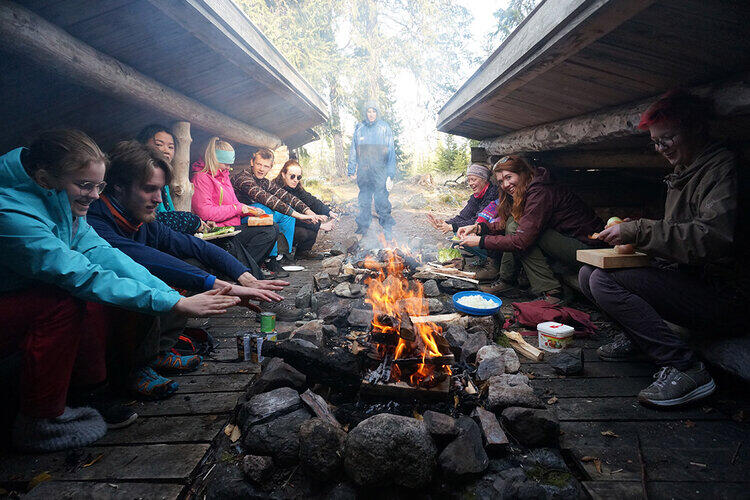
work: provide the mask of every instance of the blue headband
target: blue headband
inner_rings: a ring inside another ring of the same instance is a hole
[[[235,153],[233,150],[231,151],[219,149],[215,149],[215,153],[216,159],[218,163],[232,165],[235,161]]]

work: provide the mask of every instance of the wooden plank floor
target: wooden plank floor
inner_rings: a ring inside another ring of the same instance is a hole
[[[30,492],[29,498],[176,498],[181,494],[197,465],[203,458],[217,434],[222,431],[237,402],[252,379],[259,371],[259,366],[248,362],[237,362],[235,335],[239,332],[257,330],[259,326],[254,313],[242,308],[234,308],[223,315],[209,320],[193,319],[188,325],[205,327],[219,342],[219,346],[196,372],[173,377],[180,385],[179,391],[167,400],[155,402],[130,402],[140,417],[131,427],[118,430],[110,430],[104,438],[84,449],[43,455],[21,455],[6,451],[0,452],[0,483],[23,490],[26,483],[39,474],[47,472],[52,479],[42,483]],[[288,280],[292,284],[282,293],[291,303],[300,287],[311,280],[312,273],[320,266],[318,262],[299,262],[308,267],[305,271],[292,274]],[[295,327],[292,323],[278,323],[278,330],[288,331]]]
[[[644,499],[638,444],[645,469],[648,499],[686,499],[710,497],[720,499],[750,498],[750,425],[738,421],[736,409],[747,404],[747,398],[734,389],[722,390],[710,398],[691,407],[668,411],[652,409],[640,405],[636,399],[638,392],[649,384],[657,367],[647,362],[628,362],[608,363],[597,360],[595,347],[607,341],[605,336],[596,335],[585,339],[577,339],[575,343],[584,348],[584,372],[580,376],[557,376],[545,362],[536,363],[524,360],[522,370],[533,375],[531,384],[557,414],[561,422],[561,446],[579,469],[586,490],[593,499]],[[528,341],[535,344],[533,336]],[[746,399],[738,402],[734,398]]]

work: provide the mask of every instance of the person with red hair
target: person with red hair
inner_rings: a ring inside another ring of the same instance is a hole
[[[460,228],[457,234],[462,237],[461,246],[482,248],[503,255],[500,259],[499,279],[493,283],[479,286],[481,290],[491,293],[508,293],[513,287],[521,266],[526,273],[533,293],[539,295],[549,302],[558,303],[562,301],[562,286],[550,265],[552,261],[561,271],[577,272],[580,266],[576,259],[576,250],[589,248],[592,243],[588,236],[603,227],[603,223],[584,201],[565,187],[554,182],[545,168],[531,166],[525,158],[518,156],[506,156],[496,162],[493,171],[501,192],[497,207],[497,218],[492,222],[484,222]]]
[[[611,245],[632,244],[640,251],[657,258],[657,264],[652,267],[607,270],[584,266],[578,274],[582,292],[622,326],[625,332],[598,350],[599,357],[610,362],[633,358],[642,351],[660,367],[653,383],[639,393],[638,400],[644,404],[661,407],[673,407],[704,398],[714,392],[716,385],[703,363],[685,341],[668,327],[665,320],[695,329],[710,328],[712,332],[737,327],[742,294],[749,288],[742,278],[742,270],[736,257],[741,246],[738,242],[738,176],[736,155],[723,145],[710,139],[708,131],[710,107],[706,101],[683,91],[672,91],[656,101],[642,116],[638,129],[648,130],[653,146],[674,169],[666,178],[667,191],[664,218],[659,220],[643,219],[626,221],[602,231],[598,238]]]

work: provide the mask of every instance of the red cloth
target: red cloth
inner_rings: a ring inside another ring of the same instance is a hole
[[[515,319],[519,324],[527,326],[535,327],[540,323],[550,321],[558,322],[572,326],[576,329],[576,334],[594,334],[597,327],[591,322],[589,314],[573,308],[556,305],[551,304],[542,300],[528,302],[512,303],[515,313]]]
[[[104,381],[106,374],[106,333],[109,327],[109,309],[102,305],[80,301],[57,287],[41,285],[32,289],[9,293],[0,296],[0,317],[3,321],[3,328],[0,334],[0,357],[19,351],[24,352],[20,377],[21,393],[20,409],[25,416],[39,418],[53,418],[63,414],[69,386],[94,384]]]

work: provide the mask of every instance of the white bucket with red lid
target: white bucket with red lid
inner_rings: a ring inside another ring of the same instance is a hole
[[[538,324],[537,327],[539,348],[549,352],[558,352],[568,346],[572,341],[574,332],[574,328],[564,324],[550,321]]]

